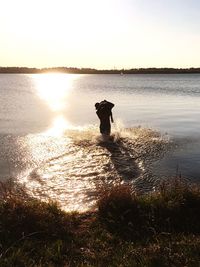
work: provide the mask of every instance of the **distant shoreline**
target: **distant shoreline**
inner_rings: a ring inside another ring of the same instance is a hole
[[[0,67],[0,74],[36,74],[54,72],[64,73],[75,74],[121,74],[119,75],[128,74],[200,74],[200,68],[144,68],[124,69],[116,69],[104,70],[100,70],[89,68],[83,68],[65,67],[61,67],[43,68],[39,69],[39,68],[17,67]]]

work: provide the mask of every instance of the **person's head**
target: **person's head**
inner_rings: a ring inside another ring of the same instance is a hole
[[[99,102],[95,103],[95,107],[97,110],[100,104],[98,103]]]

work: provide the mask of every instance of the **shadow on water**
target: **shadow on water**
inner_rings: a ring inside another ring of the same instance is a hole
[[[135,147],[133,149],[133,143],[128,144],[126,138],[121,138],[116,142],[103,142],[99,145],[101,146],[109,151],[111,155],[110,157],[111,161],[121,180],[121,181],[126,182],[133,186],[135,191],[136,190],[139,192],[147,192],[153,189],[154,184],[155,186],[156,181],[155,177],[151,168],[152,163],[156,156],[153,151],[153,156],[150,152],[147,156],[146,152],[140,150]],[[142,163],[141,165],[140,167],[140,163]],[[154,156],[154,158],[151,157]]]
[[[121,140],[119,140],[115,142],[107,141],[109,142],[101,142],[99,145],[102,147],[107,149],[110,153],[111,154],[110,158],[113,164],[115,169],[121,178],[122,179],[126,181],[127,180],[135,179],[136,178],[140,175],[141,171],[138,166],[133,155],[132,156],[128,148],[128,147],[125,146]]]

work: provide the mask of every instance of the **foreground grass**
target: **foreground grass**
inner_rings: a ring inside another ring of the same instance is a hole
[[[55,203],[45,203],[29,198],[23,191],[15,190],[4,190],[3,196],[0,200],[0,266],[107,266],[196,266],[200,266],[200,188],[189,187],[176,182],[170,185],[164,185],[156,193],[143,196],[139,196],[132,193],[129,187],[123,186],[117,186],[109,190],[102,192],[98,202],[98,211],[84,214],[68,213],[62,212]]]

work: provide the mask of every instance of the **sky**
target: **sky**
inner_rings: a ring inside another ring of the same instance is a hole
[[[0,66],[20,66],[41,68],[46,67],[57,67],[61,66],[70,67],[105,69],[120,69],[158,67],[172,67],[177,68],[200,67],[200,0],[194,0],[5,0],[0,0]]]

